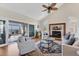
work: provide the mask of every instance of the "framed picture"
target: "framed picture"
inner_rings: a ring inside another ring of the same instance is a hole
[[[61,25],[54,25],[56,26],[52,26],[52,30],[61,30],[62,29]]]

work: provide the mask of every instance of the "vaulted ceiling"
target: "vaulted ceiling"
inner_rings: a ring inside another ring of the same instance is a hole
[[[49,14],[46,12],[40,12],[45,9],[41,6],[45,3],[2,3],[1,5],[0,3],[0,7],[1,7],[14,12],[22,15],[27,16],[36,20],[39,20],[43,18]],[[56,6],[59,8],[62,4],[60,3],[59,2]]]

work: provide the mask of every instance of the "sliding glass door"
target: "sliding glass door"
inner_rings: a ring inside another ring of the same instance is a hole
[[[1,21],[0,19],[0,44],[4,44],[5,42],[5,21]]]
[[[29,37],[33,37],[34,35],[34,25],[30,25],[29,23]]]

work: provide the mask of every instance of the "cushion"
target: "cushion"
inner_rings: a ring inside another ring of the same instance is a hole
[[[68,43],[69,45],[73,45],[73,44],[75,41],[74,34],[70,36]]]
[[[75,40],[74,34],[71,34],[69,38],[66,39],[65,37],[63,41],[64,44],[73,45],[73,43],[74,43],[76,39]]]
[[[65,39],[68,40],[70,38],[71,34],[69,33],[65,35]]]

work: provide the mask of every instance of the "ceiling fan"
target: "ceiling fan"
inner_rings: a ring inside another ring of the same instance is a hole
[[[55,8],[56,4],[57,3],[53,3],[48,6],[46,5],[42,5],[42,7],[47,8],[41,12],[47,11],[49,13],[52,11],[54,11],[58,9],[56,6]]]

